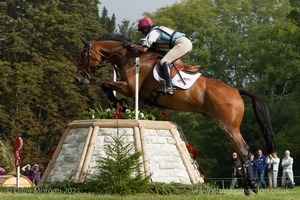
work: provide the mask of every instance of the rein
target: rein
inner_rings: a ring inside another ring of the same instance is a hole
[[[109,66],[113,67],[116,72],[118,67],[119,68],[122,66],[116,66],[111,60],[111,58],[124,48],[126,48],[127,51],[131,51],[137,56],[135,57],[139,57],[139,53],[137,49],[132,48],[127,48],[123,46],[118,47],[113,49],[106,55],[102,53],[98,50],[97,49],[93,50],[92,49],[93,41],[92,41],[85,47],[84,51],[88,51],[87,54],[85,61],[82,63],[78,64],[81,65],[89,66],[89,64],[92,59],[98,61],[98,64],[93,68],[92,69],[88,68],[82,70],[81,73],[84,77],[91,78],[89,74],[90,72],[94,72],[103,67]],[[160,55],[156,54],[155,55],[151,55],[142,59],[141,60],[141,61],[145,61],[153,59],[156,59],[160,57]],[[135,61],[133,62],[128,62],[126,65],[130,68],[135,65]],[[101,61],[94,56],[95,55],[100,55],[103,60]],[[126,56],[123,57],[124,63],[126,63]]]

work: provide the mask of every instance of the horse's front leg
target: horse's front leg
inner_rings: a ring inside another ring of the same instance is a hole
[[[112,103],[114,108],[115,106],[118,110],[119,107],[122,107],[124,111],[127,108],[125,104],[126,104],[127,101],[125,99],[121,98],[122,99],[117,99],[115,95],[113,93],[114,90],[126,96],[129,96],[130,92],[129,88],[127,83],[122,81],[117,81],[115,82],[105,82],[102,84],[102,88],[104,92],[104,93]]]

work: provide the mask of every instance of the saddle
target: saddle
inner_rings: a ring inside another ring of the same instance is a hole
[[[180,59],[178,59],[170,64],[171,70],[171,75],[172,79],[177,73],[178,75],[179,71],[183,71],[192,74],[197,73],[201,66],[201,65],[196,66],[188,65],[185,63]],[[157,66],[160,73],[162,73],[162,68],[160,64],[160,59],[157,63]]]

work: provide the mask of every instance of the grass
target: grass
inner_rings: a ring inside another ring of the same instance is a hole
[[[26,189],[18,191],[15,189],[9,189],[6,191],[2,189],[0,195],[0,199],[5,200],[20,200],[18,199],[27,200],[59,200],[63,199],[68,200],[78,200],[82,199],[89,200],[97,200],[101,199],[114,200],[141,200],[139,199],[148,200],[194,200],[198,199],[205,200],[207,199],[212,200],[216,199],[229,200],[241,200],[245,199],[250,200],[254,199],[273,200],[281,199],[288,200],[295,200],[300,199],[300,186],[293,189],[285,190],[280,188],[276,189],[270,189],[260,190],[258,194],[253,194],[249,196],[245,196],[242,190],[237,189],[233,190],[225,189],[227,190],[221,190],[221,194],[203,194],[203,191],[196,191],[189,195],[161,195],[141,194],[124,196],[110,195],[100,195],[88,193],[80,193],[75,189],[70,189],[67,191],[56,190],[54,189],[46,191],[41,190],[41,191],[36,190],[34,194],[34,189]]]

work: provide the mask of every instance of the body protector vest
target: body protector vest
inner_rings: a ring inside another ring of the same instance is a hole
[[[170,47],[171,49],[174,45],[174,41],[178,38],[185,36],[185,34],[176,31],[170,28],[163,26],[156,26],[152,28],[150,32],[153,30],[157,29],[161,31],[161,33],[158,39],[157,39],[155,43],[158,44],[168,44]],[[149,34],[148,34],[145,39],[141,41],[143,46],[147,46],[148,48],[151,46],[148,41]]]

